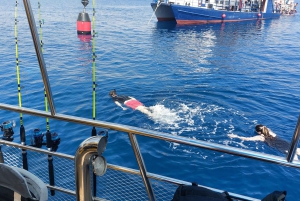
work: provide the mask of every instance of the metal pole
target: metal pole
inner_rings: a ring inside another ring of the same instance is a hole
[[[130,139],[131,144],[139,167],[142,178],[145,185],[146,190],[148,194],[149,199],[150,201],[154,201],[156,200],[154,194],[151,184],[147,176],[147,171],[141,154],[137,140],[135,135],[131,133],[128,133],[128,135]]]
[[[32,37],[34,45],[36,52],[37,57],[39,64],[44,85],[47,95],[49,107],[50,107],[51,115],[54,116],[56,112],[55,110],[54,103],[52,98],[52,94],[49,80],[47,72],[46,65],[44,60],[43,55],[41,48],[41,45],[39,39],[38,33],[37,31],[33,13],[32,10],[31,5],[29,0],[23,0],[24,5],[28,21],[31,32]]]
[[[288,149],[287,160],[288,162],[292,162],[293,159],[295,154],[296,154],[297,146],[299,141],[300,133],[300,115],[299,115],[297,124],[295,130],[294,135],[291,142],[289,150]]]

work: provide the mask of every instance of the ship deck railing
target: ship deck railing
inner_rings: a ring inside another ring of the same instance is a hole
[[[191,181],[188,182],[151,173],[147,171],[137,138],[137,136],[142,136],[158,140],[166,141],[196,148],[209,150],[232,155],[285,166],[293,168],[300,168],[300,163],[297,161],[293,161],[296,151],[299,139],[300,125],[300,115],[299,117],[289,149],[286,158],[258,152],[195,139],[170,134],[166,133],[119,124],[97,120],[56,113],[49,81],[43,55],[41,49],[32,11],[28,0],[23,0],[25,9],[35,48],[50,108],[50,112],[12,105],[0,103],[0,109],[25,114],[85,125],[116,131],[127,134],[132,147],[138,165],[138,169],[133,169],[112,164],[108,164],[108,168],[104,176],[96,176],[96,192],[91,200],[171,200],[177,187],[182,184],[190,184]],[[29,171],[37,176],[46,183],[53,196],[49,196],[49,200],[76,200],[79,196],[81,200],[88,200],[79,195],[87,192],[78,191],[78,189],[91,189],[95,185],[90,182],[76,182],[78,171],[80,174],[80,167],[76,167],[75,162],[76,156],[55,152],[4,140],[0,140],[0,144],[4,157],[4,162],[11,166],[22,167],[22,151],[26,149],[27,153]],[[49,185],[48,162],[48,158],[51,154],[53,158],[55,181],[55,185]],[[230,196],[239,200],[260,200],[258,199],[249,197],[229,192]],[[223,190],[206,187],[218,192],[223,192]]]

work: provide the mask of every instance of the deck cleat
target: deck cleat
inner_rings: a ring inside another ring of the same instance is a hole
[[[14,134],[13,127],[17,126],[16,125],[14,121],[5,121],[7,122],[3,122],[1,126],[0,124],[1,131],[3,131],[3,134],[2,139],[5,140],[9,141],[13,141],[14,137],[13,136]]]

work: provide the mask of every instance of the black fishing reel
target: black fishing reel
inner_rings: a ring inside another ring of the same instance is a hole
[[[3,122],[0,126],[2,132],[3,130],[3,134],[2,139],[5,140],[9,141],[13,141],[14,137],[13,136],[14,134],[13,127],[17,126],[16,125],[14,121],[5,121],[7,122]]]
[[[51,133],[51,140],[52,144],[51,142],[52,146],[51,147],[52,151],[57,151],[58,147],[58,146],[60,143],[60,139],[57,133],[55,132],[53,133]]]
[[[44,135],[40,129],[38,128],[37,128],[33,130],[32,141],[32,146],[39,148],[43,147],[41,146],[46,144],[43,141]]]
[[[49,131],[48,131],[44,134],[39,128],[35,128],[37,129],[34,129],[32,137],[32,146],[39,148],[41,148],[44,144],[49,150],[49,147],[52,151],[56,151],[58,148],[59,143],[60,145],[60,139],[57,133],[56,132],[52,133]],[[44,136],[46,136],[46,141],[44,141]]]

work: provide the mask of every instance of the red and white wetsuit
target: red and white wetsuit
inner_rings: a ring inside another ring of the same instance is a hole
[[[134,111],[137,107],[142,106],[143,106],[143,104],[137,100],[135,99],[130,99],[132,100],[125,101],[124,104],[128,107],[132,108]]]
[[[143,106],[143,104],[137,100],[131,97],[127,96],[116,96],[112,97],[114,101],[120,102],[121,103],[127,106],[128,107],[132,108],[134,111],[137,107],[142,106]]]

